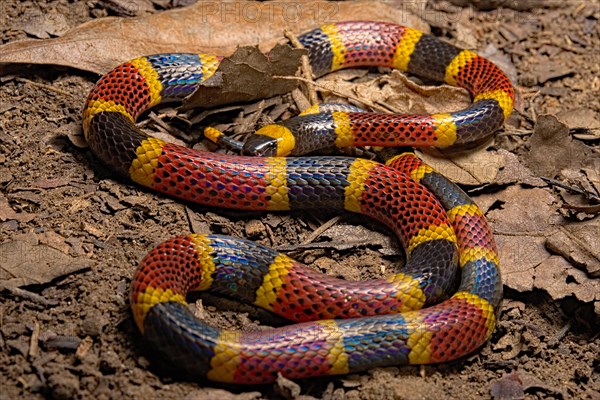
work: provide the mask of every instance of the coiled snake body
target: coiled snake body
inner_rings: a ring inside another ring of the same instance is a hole
[[[138,58],[122,64],[100,79],[89,95],[84,111],[84,132],[94,154],[121,175],[129,176],[133,181],[172,196],[206,205],[251,210],[284,210],[328,207],[361,213],[383,222],[395,232],[406,251],[408,261],[402,272],[377,281],[349,282],[324,276],[272,250],[245,240],[216,235],[190,235],[174,238],[156,247],[144,258],[133,279],[130,301],[135,321],[145,339],[186,373],[222,382],[263,383],[275,380],[278,372],[290,378],[350,373],[380,366],[436,363],[456,359],[479,348],[492,334],[503,290],[493,236],[482,213],[466,194],[409,152],[387,157],[386,164],[346,157],[277,157],[304,153],[328,146],[444,146],[475,141],[489,136],[511,114],[514,94],[511,82],[497,66],[472,52],[459,49],[413,29],[381,22],[347,22],[326,25],[298,37],[307,50],[314,74],[318,76],[342,68],[361,66],[387,66],[468,89],[474,100],[471,106],[459,112],[428,115],[392,115],[357,112],[352,109],[309,113],[260,129],[247,146],[265,149],[274,157],[250,157],[195,151],[144,135],[133,123],[142,112],[162,102],[183,99],[215,72],[222,57],[200,54],[164,54]],[[184,303],[187,291],[208,289],[243,300],[284,316],[298,324],[257,332],[242,333],[214,328],[195,318]],[[457,267],[462,275],[458,290],[448,299]]]

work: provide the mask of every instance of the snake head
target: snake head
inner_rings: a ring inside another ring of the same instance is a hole
[[[242,150],[242,154],[247,155],[269,157],[277,155],[278,145],[278,139],[267,136],[258,134],[254,134],[249,136],[245,142]]]

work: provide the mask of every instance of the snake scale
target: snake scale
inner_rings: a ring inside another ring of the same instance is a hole
[[[142,261],[132,281],[130,301],[134,319],[146,342],[188,375],[224,382],[251,384],[273,382],[279,373],[289,378],[344,374],[381,366],[437,363],[453,360],[473,352],[489,339],[494,329],[502,295],[498,257],[492,234],[481,211],[463,191],[409,152],[389,152],[383,163],[348,157],[295,157],[325,147],[367,146],[449,146],[483,140],[501,126],[513,109],[514,88],[507,76],[493,63],[469,50],[463,50],[414,29],[388,23],[359,21],[328,24],[299,36],[316,77],[348,67],[369,66],[392,67],[430,80],[441,81],[469,90],[474,102],[466,109],[450,113],[406,115],[359,112],[352,107],[337,109],[317,108],[293,118],[261,128],[246,142],[246,150],[264,156],[228,155],[193,150],[147,136],[134,123],[139,114],[162,102],[182,100],[215,73],[222,56],[177,53],[140,57],[121,64],[99,80],[90,93],[83,112],[84,133],[93,153],[113,170],[139,184],[180,199],[211,206],[268,211],[324,208],[346,210],[372,217],[391,228],[405,249],[407,261],[403,271],[384,279],[352,282],[323,275],[279,253],[249,241],[225,236],[192,234],[174,238],[157,246]],[[257,305],[297,323],[256,332],[240,332],[215,328],[194,317],[184,299],[190,290],[209,290]],[[220,133],[206,129],[206,136],[218,142]],[[450,294],[456,287],[456,273],[462,275],[456,291]]]

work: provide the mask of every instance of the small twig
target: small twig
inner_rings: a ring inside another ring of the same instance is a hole
[[[587,198],[595,200],[600,202],[600,197],[599,197],[593,193],[584,190],[576,187],[565,184],[557,180],[541,176],[539,177],[546,182],[551,185],[557,186],[569,191],[585,196]]]
[[[523,326],[531,330],[535,333],[542,333],[543,331],[539,326],[531,322],[520,319],[516,319],[511,321],[514,323]]]
[[[574,18],[578,14],[586,7],[586,3],[585,2],[581,2],[581,4],[573,11],[572,15]]]
[[[537,121],[537,114],[534,107],[530,108],[531,117],[530,120],[534,122]]]
[[[55,92],[55,93],[75,98],[76,96],[71,93],[64,91],[53,86],[35,82],[28,79],[19,77],[20,78],[16,78],[16,80],[23,83],[27,83],[31,85],[36,87],[45,89],[49,91]]]
[[[268,224],[266,224],[264,225],[267,233],[267,235],[271,243],[271,246],[273,246],[276,241],[275,236],[272,229],[271,228]]]
[[[36,358],[38,354],[39,349],[38,345],[40,332],[40,325],[37,319],[34,323],[34,325],[32,333],[30,340],[29,355],[31,358]]]
[[[308,244],[312,242],[321,235],[321,234],[332,226],[336,224],[341,218],[341,216],[335,216],[326,222],[318,228],[304,240],[301,244],[303,245]]]
[[[497,134],[496,137],[511,136],[517,136],[519,137],[524,136],[528,136],[533,134],[534,133],[530,130],[514,129],[505,130],[505,131]]]
[[[32,292],[22,289],[14,287],[0,287],[0,289],[4,289],[16,296],[20,296],[21,297],[46,306],[54,306],[58,304],[58,302],[49,300],[44,297]]]
[[[240,125],[237,130],[237,132],[247,132],[251,130],[256,128],[260,118],[264,115],[264,111],[266,107],[265,100],[260,100],[258,104],[258,109],[250,115],[250,118],[245,119]]]
[[[322,242],[315,242],[306,244],[288,245],[279,246],[275,249],[278,251],[283,251],[290,252],[302,250],[324,249],[346,250],[364,246],[368,246],[372,244],[369,240],[356,240],[358,241],[344,242],[340,241]]]
[[[355,96],[349,95],[321,85],[313,81],[307,80],[301,77],[279,76],[273,76],[273,78],[280,79],[294,80],[298,80],[304,82],[317,88],[323,91],[327,91],[332,93],[338,96],[343,97],[354,100],[369,107],[374,110],[387,113],[391,113],[392,111],[381,106],[364,99],[359,98]]]
[[[548,342],[548,344],[552,346],[556,345],[559,341],[561,341],[570,329],[572,324],[569,320],[566,325],[557,332]]]
[[[303,55],[301,58],[302,66],[302,74],[304,78],[314,84],[312,69],[307,55]],[[289,30],[285,29],[284,34],[295,48],[304,49],[304,47],[299,41],[295,34],[294,34]],[[315,105],[319,103],[316,91],[313,85],[307,84],[308,97],[311,105]]]
[[[526,93],[522,92],[521,94],[522,98],[526,99],[527,98],[532,98],[529,100],[533,100],[536,97],[541,93],[541,90],[537,90],[534,92],[530,92]]]
[[[545,233],[538,233],[531,231],[506,231],[495,229],[493,231],[494,236],[495,235],[501,236],[516,237],[524,237],[522,236],[534,237],[543,238],[547,236],[547,234]]]
[[[555,41],[550,42],[549,40],[543,40],[538,43],[541,45],[549,45],[558,47],[566,51],[570,51],[570,52],[578,54],[582,53],[586,50],[582,48],[577,48],[572,46],[568,44],[564,44],[559,42],[553,42]]]
[[[160,115],[155,114],[154,112],[150,112],[148,116],[150,121],[151,120],[159,127],[165,130],[165,132],[178,138],[184,141],[191,141],[192,137],[174,126],[167,123],[162,119]]]

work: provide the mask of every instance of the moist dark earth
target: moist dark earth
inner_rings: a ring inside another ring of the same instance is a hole
[[[199,399],[312,398],[335,399],[429,399],[529,398],[600,399],[600,345],[598,319],[593,307],[574,298],[554,299],[543,290],[519,291],[506,287],[502,316],[490,341],[478,352],[462,360],[441,365],[380,368],[359,374],[292,381],[282,379],[275,384],[252,387],[227,386],[180,377],[175,368],[159,359],[143,343],[130,315],[128,296],[130,280],[141,258],[154,246],[172,236],[188,232],[228,234],[249,239],[281,250],[324,273],[353,280],[381,277],[401,264],[402,255],[390,233],[374,222],[355,216],[324,211],[312,213],[265,213],[212,209],[174,200],[140,188],[117,177],[97,161],[81,139],[81,112],[86,95],[99,76],[72,69],[40,65],[18,67],[0,78],[0,261],[5,279],[8,260],[20,257],[27,260],[28,276],[24,285],[2,285],[0,309],[0,399],[117,399],[126,398]],[[520,156],[526,153],[536,116],[585,107],[597,115],[600,111],[598,2],[519,2],[519,7],[502,7],[502,2],[489,2],[484,10],[472,8],[467,1],[429,1],[423,16],[433,33],[461,46],[463,27],[476,33],[476,50],[492,44],[506,56],[516,72],[516,83],[522,94],[521,104],[508,124],[519,134],[500,134],[494,146]],[[57,13],[62,25],[70,29],[92,19],[125,14],[118,1],[30,1],[4,0],[0,6],[0,43],[41,37],[31,22],[31,14]],[[225,299],[203,294],[192,299],[195,313],[214,325],[237,329],[253,329],[285,323],[265,312]],[[327,223],[362,239],[348,242],[323,242],[311,234]],[[566,68],[561,71],[534,70],[530,66],[559,58]],[[253,107],[249,106],[240,113],[220,113],[212,123],[223,123],[224,118],[243,120]],[[146,2],[146,12],[157,13],[174,6],[169,1]],[[580,139],[598,156],[598,137],[588,135]],[[476,194],[494,195],[494,188],[466,188]],[[288,96],[283,96],[277,104],[293,104]],[[44,270],[43,264],[59,268],[60,272]],[[288,106],[290,114],[298,111]]]

